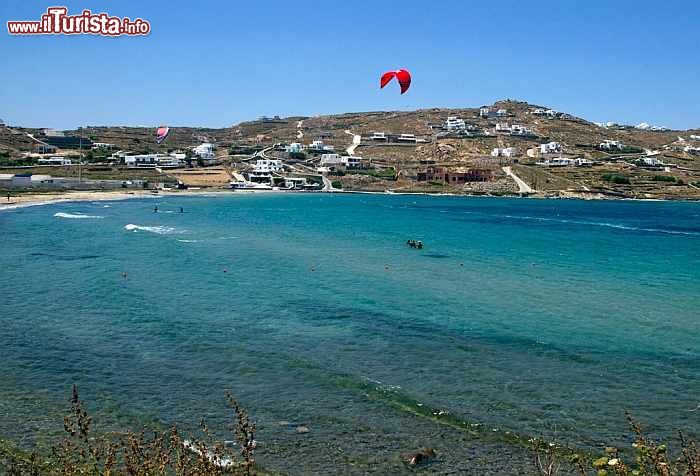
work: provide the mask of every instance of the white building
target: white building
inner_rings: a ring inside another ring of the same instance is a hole
[[[370,140],[383,141],[387,141],[387,137],[385,132],[373,132],[371,136],[370,135]]]
[[[320,168],[327,168],[331,169],[336,168],[358,169],[364,167],[365,161],[362,157],[356,156],[341,156],[338,154],[322,154],[321,157]]]
[[[175,168],[181,165],[180,160],[167,155],[157,154],[142,154],[138,155],[124,155],[124,164],[129,168],[154,168],[158,167],[163,168]]]
[[[281,160],[277,159],[258,159],[254,165],[253,174],[267,174],[278,173],[283,171],[283,165]]]
[[[554,142],[550,142],[543,144],[539,146],[541,154],[558,153],[562,152],[562,147],[560,143],[556,142],[552,141]]]
[[[204,159],[213,159],[214,155],[213,151],[215,146],[211,143],[203,143],[193,148],[193,153],[198,157]]]
[[[537,162],[536,165],[540,166],[549,167],[558,167],[571,166],[575,165],[575,159],[559,157],[557,158],[548,159],[542,160]]]
[[[536,108],[537,109],[533,110],[531,114],[539,116],[544,116],[550,118],[554,118],[558,116],[558,112],[552,109]]]
[[[399,142],[413,142],[413,143],[417,142],[416,136],[413,134],[401,134],[395,139]]]
[[[697,147],[687,146],[683,149],[684,151],[685,152],[691,154],[696,155],[700,154],[700,147]]]
[[[111,143],[97,142],[93,142],[91,148],[94,149],[101,149],[99,148],[106,149],[111,149],[115,148],[115,145]]]
[[[320,164],[321,167],[331,167],[340,165],[344,165],[340,155],[338,154],[322,154]]]
[[[309,147],[309,149],[317,151],[330,151],[334,150],[334,147],[330,145],[326,145],[322,140],[314,140]]]
[[[466,129],[466,124],[464,120],[458,117],[454,116],[449,116],[445,123],[446,129],[449,131],[457,131]]]
[[[485,118],[486,118],[490,117],[491,113],[491,111],[489,107],[484,106],[480,108],[480,112],[479,113],[480,117]]]
[[[491,151],[491,156],[496,157],[505,157],[509,158],[517,156],[518,152],[517,148],[513,147],[506,148],[494,148],[492,152]]]
[[[344,165],[348,168],[351,169],[355,169],[362,168],[363,166],[363,158],[358,156],[344,156],[340,158],[344,161]]]
[[[615,149],[622,150],[625,146],[619,141],[606,139],[598,146],[602,149],[610,150]]]
[[[498,109],[496,112],[496,116],[499,117],[504,117],[508,116],[508,111],[505,109]]]
[[[503,123],[496,123],[495,130],[498,133],[511,133],[511,126],[507,124]]]
[[[300,143],[294,142],[296,143],[292,143],[285,147],[285,151],[288,153],[301,153],[303,150],[303,145]]]
[[[56,156],[57,157],[41,158],[37,161],[39,165],[62,166],[68,166],[72,165],[72,160],[64,157]]]
[[[535,135],[533,131],[527,127],[522,125],[516,125],[518,124],[510,126],[510,131],[511,135],[518,136],[530,137],[534,137]]]

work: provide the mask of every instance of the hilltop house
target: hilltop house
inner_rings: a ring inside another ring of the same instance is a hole
[[[370,140],[377,141],[386,141],[388,140],[387,136],[385,132],[373,132],[371,136],[370,135]]]
[[[549,118],[554,118],[558,116],[559,114],[558,112],[552,109],[537,108],[530,113],[537,116],[543,116]]]

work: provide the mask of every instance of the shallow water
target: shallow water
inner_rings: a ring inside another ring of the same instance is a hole
[[[105,203],[69,203],[0,212],[3,251],[0,255],[0,317],[3,372],[0,381],[0,435],[40,441],[59,428],[72,382],[77,384],[104,428],[144,421],[193,425],[204,415],[220,427],[225,410],[222,390],[231,389],[258,422],[262,465],[291,472],[401,472],[398,453],[427,445],[442,451],[431,471],[463,471],[478,465],[494,472],[523,472],[528,456],[508,443],[508,435],[542,435],[582,449],[627,440],[623,409],[629,409],[655,436],[672,437],[678,427],[695,437],[700,436],[700,203],[550,201],[443,197],[305,194],[260,194],[223,197],[173,197]],[[420,251],[404,245],[407,239],[421,239],[427,246]],[[454,426],[455,421],[479,425],[470,433]],[[309,434],[296,434],[297,423],[311,427]]]

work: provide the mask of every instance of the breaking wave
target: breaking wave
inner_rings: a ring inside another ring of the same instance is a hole
[[[100,219],[105,218],[102,216],[91,215],[79,214],[73,214],[61,212],[58,212],[53,215],[54,217],[70,219]]]
[[[168,234],[181,233],[173,227],[159,226],[145,226],[133,224],[128,224],[124,226],[124,230],[130,231],[137,232],[141,231],[154,233],[163,235]]]
[[[638,227],[607,222],[598,222],[579,220],[558,219],[552,218],[528,216],[506,215],[499,215],[504,218],[536,221],[549,222],[553,222],[565,224],[571,224],[587,226],[591,226],[606,227],[630,231],[635,231],[651,233],[661,233],[677,235],[683,235],[700,236],[700,232],[678,230],[674,230],[659,228],[652,228]]]

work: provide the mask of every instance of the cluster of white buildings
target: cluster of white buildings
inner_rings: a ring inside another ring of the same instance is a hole
[[[620,141],[607,139],[598,145],[600,149],[611,150],[620,150],[624,149],[624,143],[623,145]]]
[[[539,145],[539,150],[541,154],[545,154],[560,153],[562,152],[562,145],[557,142],[554,141]]]
[[[552,109],[536,108],[530,113],[537,116],[539,116],[546,117],[552,119],[550,118],[555,118],[559,116],[558,112]]]
[[[633,127],[636,128],[634,129],[651,131],[658,132],[662,132],[667,131],[670,129],[669,128],[661,126],[654,126],[649,124],[645,122],[643,122]]]
[[[546,167],[565,167],[570,166],[585,167],[589,167],[593,165],[593,161],[587,159],[581,158],[572,158],[558,157],[556,158],[550,158],[546,159],[536,162],[536,165]]]
[[[214,144],[206,142],[197,146],[192,149],[194,155],[204,160],[214,160]]]
[[[356,156],[341,156],[338,154],[322,154],[321,156],[319,172],[324,172],[349,169],[360,169],[366,167],[367,163],[362,157]]]
[[[170,155],[160,154],[139,154],[135,155],[124,155],[124,164],[129,168],[176,168],[181,166],[181,160]]]
[[[383,132],[373,132],[369,138],[371,141],[403,143],[412,143],[425,142],[425,139],[419,139],[413,134],[394,134]]]
[[[507,117],[509,112],[505,109],[498,109],[494,111],[490,107],[484,106],[480,108],[479,116],[483,118],[502,117]]]
[[[112,149],[116,148],[115,144],[102,142],[93,142],[91,146],[92,149]]]
[[[508,134],[513,136],[530,137],[536,137],[536,134],[532,130],[525,126],[517,124],[511,125],[504,123],[496,123],[495,130],[496,134]]]
[[[505,148],[494,148],[491,153],[491,157],[501,157],[510,158],[518,156],[518,149],[514,147],[509,147]]]

